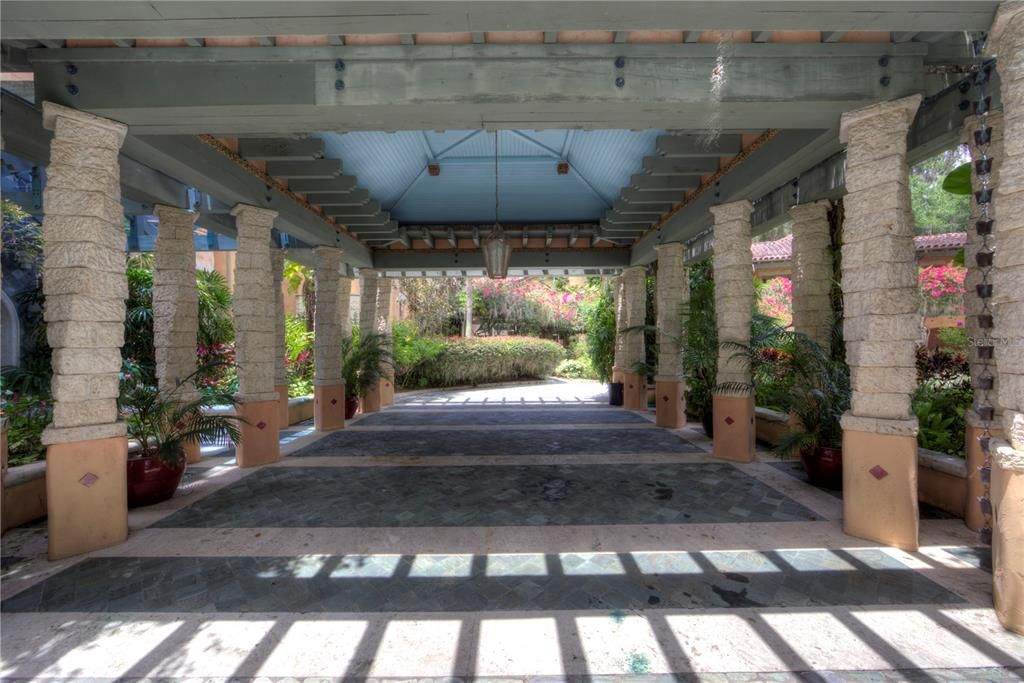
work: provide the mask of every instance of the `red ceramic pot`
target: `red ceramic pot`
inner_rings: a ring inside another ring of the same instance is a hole
[[[841,448],[818,447],[812,451],[808,450],[801,453],[801,458],[808,476],[809,483],[815,486],[838,490],[842,488],[842,481],[843,469]]]
[[[151,505],[171,498],[179,485],[186,467],[184,452],[178,464],[169,464],[157,456],[130,457],[127,462],[127,477],[128,507]]]
[[[353,418],[357,412],[359,407],[359,399],[355,396],[351,396],[346,399],[345,404],[345,419],[349,420]]]

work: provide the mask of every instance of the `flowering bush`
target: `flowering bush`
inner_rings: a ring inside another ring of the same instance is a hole
[[[477,302],[482,306],[477,319],[483,329],[490,331],[505,330],[520,334],[530,333],[545,336],[564,337],[581,329],[580,307],[596,295],[587,289],[556,288],[547,279],[529,278],[510,278],[505,280],[481,279],[474,283],[474,289],[479,295]]]
[[[468,385],[549,376],[565,355],[565,351],[557,342],[531,337],[486,337],[482,338],[458,338],[448,340],[438,353],[420,364],[416,374],[421,380],[420,386],[434,387]]]
[[[918,283],[922,297],[925,303],[925,314],[933,316],[942,315],[964,315],[964,302],[966,267],[951,264],[949,265],[930,266],[919,269]]]
[[[792,323],[792,280],[787,277],[775,277],[757,285],[757,303],[758,311],[765,315],[775,319],[781,325],[788,328]]]

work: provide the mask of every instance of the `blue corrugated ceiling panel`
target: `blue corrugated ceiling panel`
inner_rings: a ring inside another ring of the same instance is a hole
[[[465,130],[461,131],[385,133],[381,132],[321,133],[327,156],[343,160],[345,174],[356,175],[360,184],[403,224],[488,223],[494,220],[494,161],[495,139],[493,132]],[[659,130],[544,131],[504,130],[499,133],[498,146],[502,222],[514,223],[597,221],[628,183],[630,176],[641,171],[643,157],[654,153],[656,137],[664,132]],[[559,177],[556,171],[559,159],[570,162],[570,174]],[[441,164],[441,175],[432,178],[425,169],[431,161]]]

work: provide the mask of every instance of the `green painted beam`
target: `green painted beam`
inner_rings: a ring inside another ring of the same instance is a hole
[[[315,159],[321,159],[324,155],[324,145],[323,140],[316,138],[243,138],[239,140],[239,152],[242,157],[252,160],[297,161]]]
[[[629,249],[594,249],[529,250],[513,249],[509,268],[620,268],[629,265]],[[373,268],[387,270],[430,270],[454,268],[484,268],[483,254],[480,250],[464,251],[452,250],[440,251],[389,250],[373,250]]]
[[[685,134],[664,136],[659,137],[656,142],[657,153],[664,157],[710,157],[731,156],[739,153],[742,149],[742,134],[722,134],[716,135],[710,133],[706,135]]]

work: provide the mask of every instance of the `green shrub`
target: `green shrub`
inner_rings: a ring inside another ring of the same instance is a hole
[[[937,333],[938,340],[941,348],[945,350],[953,352],[966,353],[967,347],[967,333],[965,328],[951,327],[939,329]]]
[[[43,431],[52,419],[52,402],[44,395],[25,393],[16,395],[6,391],[0,404],[7,422],[8,452],[9,464],[13,466],[31,463],[45,458],[46,449],[41,440]]]
[[[395,381],[397,386],[408,388],[423,388],[429,386],[429,378],[424,374],[429,363],[435,359],[446,347],[448,341],[439,337],[424,335],[416,323],[409,321],[396,321],[392,328],[393,358],[395,369]]]
[[[421,364],[420,372],[425,386],[436,387],[470,385],[549,376],[564,357],[564,350],[558,343],[537,338],[523,337],[488,337],[450,340],[439,354]]]
[[[920,383],[912,398],[912,408],[919,422],[918,443],[921,447],[965,458],[965,416],[973,401],[973,392],[969,375],[962,374],[951,378],[928,377]]]
[[[615,306],[610,286],[604,282],[601,295],[594,301],[582,307],[582,313],[587,343],[587,352],[591,365],[597,378],[604,382],[609,382],[611,378],[614,355],[616,328],[616,319]]]
[[[589,358],[571,358],[561,361],[555,369],[554,375],[558,377],[573,379],[597,379],[596,373],[590,363]]]

